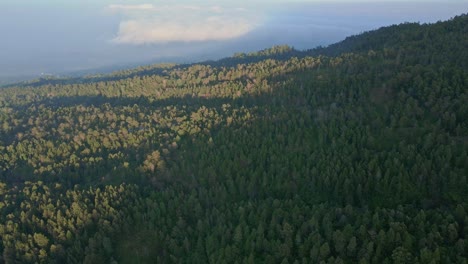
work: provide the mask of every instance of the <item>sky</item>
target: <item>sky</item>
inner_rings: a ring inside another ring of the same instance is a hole
[[[101,70],[111,67],[129,67],[158,62],[192,62],[229,56],[236,52],[249,52],[281,44],[287,44],[299,49],[305,49],[328,45],[353,35],[383,26],[405,22],[419,22],[424,23],[445,20],[468,11],[468,0],[422,1],[415,0],[399,1],[362,0],[358,2],[349,0],[334,1],[314,0],[295,1],[277,0],[239,0],[235,1],[219,0],[187,1],[151,0],[0,0],[0,79],[47,74],[61,74],[85,70]]]

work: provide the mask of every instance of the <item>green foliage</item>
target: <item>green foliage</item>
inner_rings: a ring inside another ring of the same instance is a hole
[[[0,90],[0,262],[11,263],[244,263],[432,263],[464,263],[468,257],[467,177],[468,173],[467,51],[468,16],[464,15],[449,21],[430,25],[408,24],[393,26],[355,36],[330,47],[302,52],[283,46],[213,62],[188,65],[157,65],[101,76],[74,79],[42,80]]]

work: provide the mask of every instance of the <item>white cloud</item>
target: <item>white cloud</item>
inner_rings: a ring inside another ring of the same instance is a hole
[[[181,42],[223,40],[239,37],[251,31],[258,24],[258,19],[250,13],[246,9],[238,8],[229,9],[218,6],[193,6],[189,5],[159,6],[148,4],[142,5],[111,5],[107,7],[111,10],[118,11],[124,15],[124,19],[120,22],[119,29],[116,36],[111,42],[122,44],[153,44],[173,42]]]
[[[112,10],[149,10],[154,9],[154,6],[151,4],[132,5],[127,5],[116,4],[112,5],[109,5],[108,8]]]

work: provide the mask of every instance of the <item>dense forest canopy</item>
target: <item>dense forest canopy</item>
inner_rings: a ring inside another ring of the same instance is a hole
[[[188,65],[167,64],[141,67],[108,75],[66,79],[43,79],[2,88],[0,96],[0,263],[366,263],[466,263],[468,259],[468,88],[468,15],[461,15],[448,21],[431,24],[400,24],[353,36],[337,44],[305,51],[282,46],[220,60]]]

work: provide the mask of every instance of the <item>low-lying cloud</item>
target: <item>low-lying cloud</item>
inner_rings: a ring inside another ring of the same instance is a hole
[[[107,7],[112,11],[123,14],[124,19],[120,23],[116,37],[112,39],[112,42],[122,44],[156,44],[172,42],[181,42],[225,40],[239,37],[246,34],[252,30],[257,26],[259,19],[253,16],[248,10],[241,8],[225,8],[218,6],[192,6],[187,5],[165,6],[155,6],[151,4],[145,4],[141,5],[111,5]]]
[[[108,6],[109,9],[114,11],[121,10],[149,10],[154,9],[154,6],[151,4],[132,5],[124,5],[118,4],[114,4]]]

